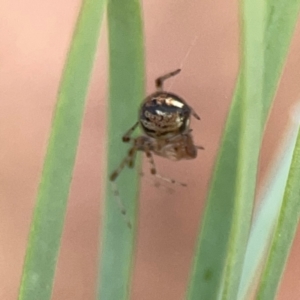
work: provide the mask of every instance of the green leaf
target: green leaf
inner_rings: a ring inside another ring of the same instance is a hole
[[[263,108],[264,68],[265,59],[264,55],[265,43],[265,37],[266,5],[264,1],[256,0],[243,0],[241,10],[241,29],[242,49],[241,59],[242,63],[241,68],[241,78],[240,101],[239,120],[240,134],[238,140],[236,177],[231,181],[234,188],[234,194],[227,204],[233,207],[232,215],[225,266],[222,293],[222,299],[232,300],[236,299],[243,265],[244,256],[246,249],[251,223],[254,200],[259,157],[260,148],[265,120],[263,117]],[[216,184],[215,188],[219,189]]]
[[[264,59],[264,4],[260,0],[252,1],[245,0],[242,14],[243,24],[243,38],[242,71],[227,122],[208,198],[196,256],[193,275],[189,292],[189,299],[218,299],[223,282],[222,299],[235,299],[245,250],[250,223],[255,187],[258,157],[262,134],[262,103]]]
[[[298,134],[287,182],[280,212],[275,229],[270,250],[266,262],[260,282],[257,297],[260,300],[275,299],[275,298],[285,266],[295,235],[298,226],[300,215],[300,135],[300,130]]]
[[[278,216],[282,202],[285,188],[292,159],[293,151],[295,147],[299,125],[299,121],[290,121],[288,128],[284,134],[283,140],[280,144],[280,147],[277,151],[271,167],[257,195],[259,206],[255,214],[253,223],[250,234],[246,252],[238,295],[237,299],[248,299],[249,294],[253,288],[257,277],[261,270],[262,262],[270,245],[270,241]]]
[[[103,13],[104,0],[85,0],[82,6],[67,59],[61,82],[56,108],[54,114],[50,138],[37,197],[37,201],[34,213],[23,272],[18,300],[45,300],[50,299],[52,291],[53,281],[64,221],[66,207],[80,132],[86,96],[96,50]]]
[[[241,71],[225,130],[213,177],[202,224],[195,258],[193,272],[188,293],[188,299],[208,299],[212,300],[220,298],[229,300],[236,299],[250,225],[254,194],[258,157],[262,133],[275,92],[295,24],[298,11],[298,1],[285,2],[281,1],[269,1],[268,4],[274,6],[264,8],[264,1],[257,1],[243,0],[244,9],[242,13],[243,29],[243,42]]]
[[[286,56],[288,52],[290,43],[299,14],[300,4],[300,0],[289,0],[288,2],[285,0],[269,0],[269,12],[265,38],[266,38],[265,59],[264,91],[263,95],[264,103],[263,113],[266,118],[274,96],[277,90],[277,85],[281,75]]]
[[[108,136],[108,176],[116,169],[127,154],[130,145],[122,143],[122,135],[138,121],[138,109],[144,97],[144,46],[140,3],[136,0],[109,0],[107,13],[108,23],[109,45],[109,113]],[[127,216],[133,226],[130,230],[120,212],[120,208],[112,191],[112,186],[107,177],[106,184],[106,195],[102,239],[102,250],[100,270],[99,292],[98,299],[112,300],[127,299],[129,295],[135,237],[138,189],[138,171],[126,167],[116,179],[116,186],[119,191],[121,199],[127,211]]]

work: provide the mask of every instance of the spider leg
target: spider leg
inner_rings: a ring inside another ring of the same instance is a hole
[[[132,225],[130,220],[127,215],[127,211],[124,205],[120,195],[119,191],[115,182],[113,181],[111,181],[111,185],[112,191],[118,205],[118,207],[123,217],[125,222],[130,229],[132,228]]]
[[[206,149],[202,146],[198,145],[195,146],[197,149],[204,150]]]
[[[137,127],[139,123],[140,122],[136,122],[123,136],[122,138],[123,142],[130,142],[131,138],[132,137],[130,137],[133,132]]]
[[[190,129],[185,133],[183,135],[185,139],[185,143],[187,148],[186,147],[186,152],[190,154],[189,155],[193,157],[194,156],[194,152],[195,154],[195,158],[197,153],[198,152],[195,153],[195,150],[196,149],[205,150],[205,148],[203,146],[199,145],[194,145],[193,140],[191,138],[190,131],[191,133],[192,129]]]
[[[126,223],[129,228],[133,228],[130,221],[127,215],[127,212],[125,207],[120,196],[120,194],[116,184],[115,181],[125,166],[128,165],[129,167],[133,166],[135,157],[137,151],[135,146],[133,146],[128,152],[127,156],[122,160],[118,168],[110,175],[110,179],[112,191],[118,205],[120,211]]]
[[[191,108],[192,110],[192,115],[198,120],[200,120],[200,118],[196,112]]]
[[[115,181],[115,180],[119,175],[125,166],[129,164],[129,163],[135,155],[136,151],[136,149],[134,145],[128,152],[127,156],[122,160],[118,168],[114,171],[112,173],[109,178],[110,178],[110,181]]]
[[[134,148],[133,152],[134,151],[131,155],[130,159],[129,159],[127,164],[129,168],[133,168],[134,166],[135,161],[137,152],[137,149],[135,148]]]
[[[169,183],[176,184],[176,183],[182,186],[187,186],[187,184],[177,181],[171,178],[165,177],[156,172],[157,171],[153,157],[151,151],[150,151],[146,149],[145,152],[148,159],[151,167],[150,169],[150,173],[156,177]]]
[[[158,91],[162,91],[163,89],[163,85],[164,81],[178,74],[179,72],[180,74],[181,69],[178,69],[174,71],[166,74],[156,79],[155,83],[156,85],[156,87]]]

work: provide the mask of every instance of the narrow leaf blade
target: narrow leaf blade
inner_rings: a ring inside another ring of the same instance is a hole
[[[257,162],[257,151],[260,145],[258,135],[253,148],[255,154],[247,158],[245,155],[249,149],[243,154],[241,146],[241,136],[244,132],[241,127],[244,110],[242,104],[245,86],[243,69],[238,83],[226,126],[221,147],[216,165],[200,235],[194,265],[194,271],[189,290],[189,299],[218,299],[221,295],[221,299],[235,299],[234,295],[237,291],[239,279],[241,273],[243,260],[243,253],[245,249],[247,233],[249,229],[249,212],[245,209],[251,209],[252,205],[247,205],[244,201],[252,201],[255,187],[253,177]],[[265,55],[262,100],[262,112],[261,127],[265,124],[272,101],[276,91],[279,78],[295,24],[298,11],[298,5],[295,0],[288,4],[281,1],[280,6],[272,10],[268,8],[266,12],[270,14],[266,28],[264,51]],[[248,190],[250,194],[244,193],[245,197],[243,202],[237,200],[237,193],[240,188],[239,176],[244,176],[244,172],[239,172],[241,164],[252,169],[252,176],[244,177],[243,182],[249,182],[249,188],[245,187],[244,191]],[[260,26],[257,33],[260,37],[265,26]],[[290,13],[288,21],[284,24],[284,20],[288,17],[286,13]],[[241,223],[245,215],[245,226]],[[253,24],[254,31],[258,24]],[[253,68],[258,65],[253,61]],[[253,5],[253,15],[256,9]],[[278,20],[281,27],[277,26]],[[257,3],[258,7],[263,3]],[[258,123],[261,118],[257,117]],[[280,46],[276,47],[278,42]]]
[[[75,159],[84,109],[84,105],[96,50],[103,12],[104,1],[98,0],[85,0],[81,8],[62,78],[52,125],[51,133],[40,184],[29,239],[18,300],[45,300],[50,299],[52,291],[53,281],[64,221],[66,207]]]
[[[109,113],[107,159],[108,176],[116,169],[126,154],[130,145],[122,143],[122,135],[137,122],[139,106],[144,97],[144,48],[141,9],[139,1],[133,0],[120,1],[116,0],[109,0],[107,16],[108,20],[109,48]],[[136,228],[136,220],[138,192],[138,171],[125,168],[116,180],[116,185],[127,212],[127,216],[133,227],[129,229],[121,214],[115,197],[112,192],[112,187],[108,177],[106,181],[106,191],[102,243],[102,253],[101,257],[99,287],[98,295],[99,299],[114,300],[128,299],[129,295]]]
[[[293,241],[299,223],[300,213],[300,134],[300,130],[299,130],[289,173],[282,204],[274,233],[270,250],[266,262],[260,282],[257,297],[260,300],[275,299],[278,288]]]
[[[264,182],[258,193],[258,200],[259,206],[255,215],[247,247],[238,295],[238,299],[248,299],[248,295],[252,288],[256,277],[261,270],[262,261],[266,254],[270,244],[270,240],[272,235],[281,206],[285,188],[292,159],[293,151],[295,147],[296,140],[299,126],[299,122],[290,121],[279,148],[276,152],[275,158]]]

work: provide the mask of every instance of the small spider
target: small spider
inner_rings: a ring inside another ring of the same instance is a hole
[[[139,112],[139,119],[124,135],[122,139],[125,143],[133,144],[128,153],[119,166],[110,176],[110,181],[113,183],[126,165],[130,168],[133,168],[135,158],[137,151],[144,151],[151,165],[151,174],[170,183],[177,183],[174,179],[164,177],[157,173],[152,153],[165,158],[175,161],[186,159],[192,159],[197,158],[197,149],[204,149],[203,147],[194,145],[193,139],[191,134],[190,123],[191,115],[200,120],[199,116],[196,113],[183,99],[176,95],[163,90],[163,85],[164,81],[173,76],[177,75],[182,70],[178,69],[156,79],[156,85],[157,91],[145,98],[141,105]],[[120,199],[118,190],[114,187],[114,193],[118,200],[122,214],[125,215],[126,211]],[[135,138],[130,137],[139,124],[142,129],[144,134]],[[179,183],[183,186],[187,186],[183,183]]]

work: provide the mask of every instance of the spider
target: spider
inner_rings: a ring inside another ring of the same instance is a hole
[[[191,134],[190,123],[191,115],[200,121],[200,118],[194,110],[180,97],[172,93],[163,90],[164,81],[180,73],[181,69],[177,69],[156,79],[156,91],[145,98],[141,105],[139,112],[139,120],[123,135],[122,139],[124,143],[131,143],[131,147],[128,152],[127,156],[123,159],[119,166],[110,176],[110,181],[114,182],[126,165],[130,168],[134,167],[135,158],[137,151],[143,151],[149,160],[151,167],[150,172],[157,177],[171,183],[177,183],[174,179],[164,177],[157,173],[156,168],[152,154],[154,154],[174,161],[178,161],[184,159],[196,159],[198,149],[204,149],[203,147],[194,145],[193,139]],[[139,125],[144,133],[133,139],[132,134]],[[125,215],[126,211],[120,200],[118,191],[115,187],[114,193],[119,199],[119,203],[122,214]],[[180,183],[183,187],[187,185],[184,183]]]

